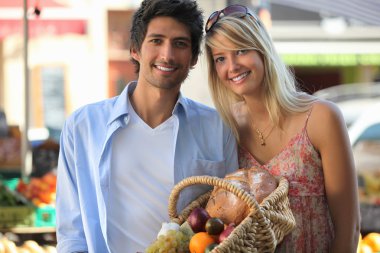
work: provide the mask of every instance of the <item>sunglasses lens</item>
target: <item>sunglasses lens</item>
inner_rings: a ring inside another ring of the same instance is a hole
[[[220,11],[216,11],[211,14],[206,24],[205,31],[206,29],[206,33],[210,30],[215,23],[219,20],[221,14],[225,15],[223,16],[228,16],[232,14],[233,14],[240,18],[244,17],[248,14],[254,17],[251,13],[245,6],[241,5],[231,5]]]
[[[241,13],[243,16],[247,14],[247,11],[246,7],[239,5],[233,5],[226,7],[223,11],[224,15],[228,15],[227,16],[232,14],[233,13]]]
[[[206,32],[209,31],[210,28],[215,24],[218,19],[219,13],[219,11],[216,11],[214,12],[210,15],[206,24]]]

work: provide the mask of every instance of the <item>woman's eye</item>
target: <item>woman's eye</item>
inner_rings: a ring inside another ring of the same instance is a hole
[[[218,57],[214,59],[215,63],[222,63],[224,61],[224,57]]]
[[[246,50],[242,49],[244,50],[237,50],[237,53],[235,54],[240,55],[244,54],[248,51]]]

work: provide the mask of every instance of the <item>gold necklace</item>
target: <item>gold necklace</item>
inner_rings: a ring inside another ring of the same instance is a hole
[[[254,129],[258,135],[259,141],[260,139],[260,144],[261,146],[265,146],[266,144],[265,139],[268,138],[272,131],[274,127],[273,125],[272,127],[266,136],[264,136],[265,132],[269,126],[269,124],[263,131],[262,133],[254,124]]]

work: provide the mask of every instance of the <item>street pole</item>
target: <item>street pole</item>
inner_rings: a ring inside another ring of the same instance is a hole
[[[28,136],[29,124],[29,96],[30,92],[29,81],[28,55],[28,42],[29,34],[28,13],[28,9],[27,0],[23,0],[23,35],[24,41],[23,46],[24,70],[24,121],[22,126],[21,153],[22,157],[21,158],[22,164],[21,171],[22,177],[29,177],[32,171],[32,155]]]

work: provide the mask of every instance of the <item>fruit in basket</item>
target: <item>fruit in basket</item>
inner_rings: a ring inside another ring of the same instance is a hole
[[[205,253],[211,253],[212,250],[218,246],[218,244],[214,243],[215,244],[211,244],[206,248]]]
[[[172,252],[179,252],[188,253],[189,251],[189,245],[190,237],[186,235],[180,231],[173,230],[169,230],[166,234],[167,235],[162,235],[157,238],[145,251],[147,253],[151,253]]]
[[[369,246],[370,246],[374,253],[380,251],[380,233],[377,233],[373,232],[368,234],[362,239],[362,241],[363,243]]]
[[[190,240],[189,247],[190,252],[193,253],[204,253],[207,247],[212,244],[216,243],[216,240],[210,235],[206,232],[199,232],[195,234],[194,235]]]
[[[194,233],[187,221],[185,222],[180,226],[179,231],[180,231],[186,235],[190,238],[194,235]]]
[[[214,217],[208,219],[205,225],[205,229],[208,234],[213,235],[219,235],[224,229],[224,224],[222,220],[218,218]]]
[[[202,207],[198,207],[194,209],[193,209],[189,216],[188,215],[187,221],[189,224],[194,233],[206,231],[205,230],[205,225],[210,216],[207,211],[203,208]]]
[[[244,190],[254,196],[257,202],[261,203],[263,199],[269,195],[276,189],[278,184],[276,179],[267,171],[264,169],[254,167],[247,169],[240,169],[230,174],[226,175],[225,179],[235,186]],[[238,225],[250,212],[248,205],[233,193],[217,187],[215,187],[205,208],[211,217],[218,217],[226,224],[234,223]]]
[[[164,222],[163,224],[162,222],[162,226],[157,236],[157,238],[162,235],[165,235],[169,232],[167,231],[173,230],[178,231],[180,227],[177,223],[170,222],[168,223]]]
[[[221,243],[223,241],[231,234],[235,227],[236,226],[232,223],[233,224],[229,224],[220,234],[218,238],[218,242]]]

